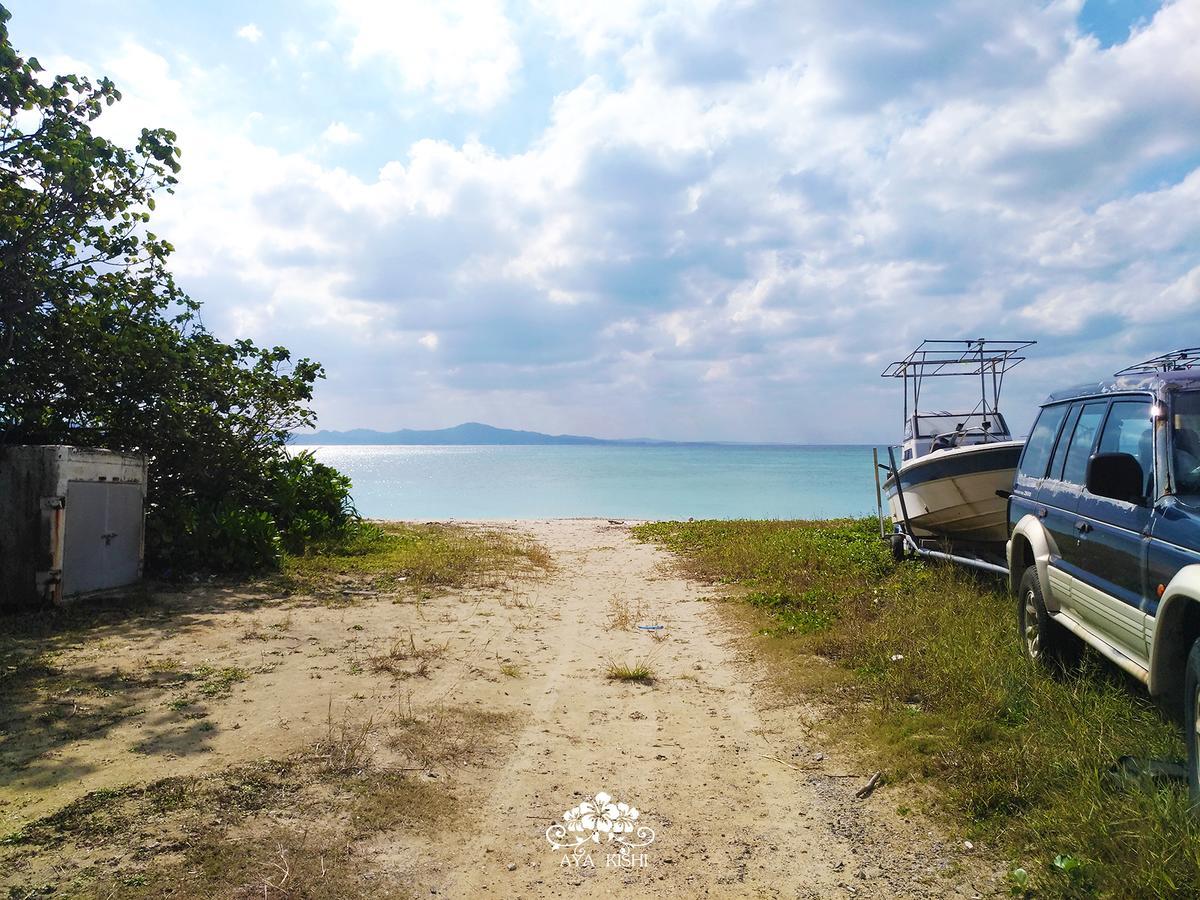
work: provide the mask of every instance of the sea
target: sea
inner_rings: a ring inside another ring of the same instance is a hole
[[[353,481],[353,500],[364,517],[400,520],[593,518],[675,520],[710,518],[807,519],[873,515],[877,507],[871,445],[812,445],[808,446],[692,444],[686,445],[581,445],[491,446],[328,445],[291,447],[293,451],[312,450],[318,460],[347,473]]]

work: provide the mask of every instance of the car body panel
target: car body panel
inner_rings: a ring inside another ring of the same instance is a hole
[[[1036,514],[1030,513],[1024,516],[1013,529],[1013,538],[1009,541],[1007,550],[1010,572],[1016,576],[1013,585],[1015,592],[1023,567],[1014,554],[1016,540],[1023,540],[1029,544],[1034,560],[1046,607],[1052,613],[1058,611],[1060,591],[1056,591],[1050,579],[1050,559],[1057,554],[1057,549],[1047,534]]]
[[[1192,554],[1197,561],[1180,568],[1166,586],[1158,605],[1158,614],[1150,619],[1150,630],[1149,637],[1151,666],[1149,688],[1152,695],[1163,694],[1165,685],[1171,682],[1172,673],[1165,670],[1166,662],[1172,658],[1165,644],[1177,637],[1171,625],[1182,620],[1185,606],[1200,604],[1200,554]]]

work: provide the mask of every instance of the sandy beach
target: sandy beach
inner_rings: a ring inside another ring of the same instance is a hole
[[[666,552],[632,539],[626,524],[584,519],[487,524],[538,541],[552,557],[550,571],[415,599],[347,586],[336,604],[238,587],[207,587],[162,594],[171,627],[151,616],[111,623],[57,649],[54,665],[79,677],[123,679],[119,702],[95,729],[64,741],[6,738],[0,811],[8,833],[95,792],[183,776],[199,776],[329,746],[331,735],[352,735],[379,770],[402,772],[406,786],[386,827],[364,831],[352,842],[357,894],[395,896],[643,897],[809,897],[973,894],[987,883],[964,849],[917,816],[895,813],[908,799],[902,786],[887,785],[858,799],[872,772],[821,734],[822,711],[756,659],[750,626],[730,605],[714,601],[721,588],[681,578]],[[307,831],[339,818],[338,793],[301,784],[294,791],[310,804],[296,814],[296,797],[271,797],[242,832],[270,838],[286,861],[301,818]],[[638,831],[616,832],[633,846],[622,854],[610,831],[571,831],[562,815],[603,793],[608,803],[636,807]],[[166,841],[155,821],[140,821],[133,833],[77,844],[92,864],[120,865],[140,848]],[[64,861],[42,852],[10,858],[8,877],[26,883]],[[652,673],[644,683],[611,679],[610,668],[641,663]],[[258,878],[272,886],[277,860],[263,858]],[[203,675],[179,680],[179,666]]]

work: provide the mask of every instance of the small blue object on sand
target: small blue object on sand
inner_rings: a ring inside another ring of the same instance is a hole
[[[637,628],[643,630],[653,631],[662,629],[666,626],[659,624],[653,625],[638,625]]]

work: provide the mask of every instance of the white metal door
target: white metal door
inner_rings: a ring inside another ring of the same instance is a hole
[[[142,494],[140,485],[108,482],[71,481],[68,486],[65,509],[63,572],[63,596],[123,586],[139,579],[143,521]]]

